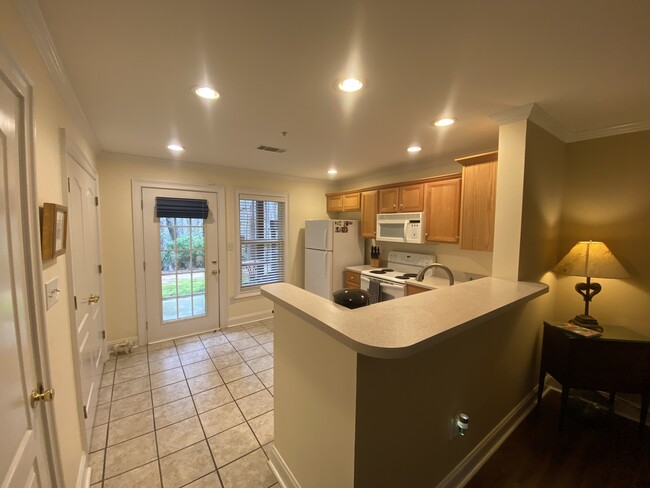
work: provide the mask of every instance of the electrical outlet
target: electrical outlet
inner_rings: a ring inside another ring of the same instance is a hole
[[[58,277],[55,277],[48,282],[44,284],[45,289],[46,309],[48,310],[58,302],[60,294],[60,290],[58,284]]]

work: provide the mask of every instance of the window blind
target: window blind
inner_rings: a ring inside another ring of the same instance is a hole
[[[246,195],[240,195],[239,204],[240,239],[240,283],[241,291],[249,291],[266,284],[284,281],[285,255],[285,202],[280,199],[266,197]]]
[[[169,197],[156,197],[156,217],[159,218],[163,217],[182,218],[207,219],[209,210],[207,200],[199,199],[173,198]]]

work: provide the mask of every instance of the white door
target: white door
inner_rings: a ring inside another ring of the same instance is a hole
[[[217,227],[217,198],[215,193],[142,187],[142,194],[145,283],[147,303],[148,343],[207,331],[219,328],[219,273]],[[201,199],[208,200],[209,213],[207,220],[183,218],[157,218],[155,214],[155,201],[158,196],[163,197]]]
[[[21,169],[25,164],[22,151],[26,141],[22,116],[26,108],[22,97],[17,96],[7,84],[4,73],[0,72],[0,364],[2,392],[0,396],[0,487],[48,487],[52,484],[43,436],[43,410],[42,401],[37,402],[32,409],[28,396],[38,384],[32,334],[32,290],[28,289],[25,250],[30,246],[23,237],[26,215],[21,198],[23,183],[21,179]]]
[[[76,341],[82,405],[85,421],[86,438],[89,444],[97,403],[97,395],[105,358],[104,335],[100,274],[99,235],[96,177],[85,170],[75,158],[68,153],[67,160],[68,182],[68,219],[75,305]]]

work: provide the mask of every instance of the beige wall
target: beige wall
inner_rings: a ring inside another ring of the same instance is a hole
[[[86,154],[91,164],[94,160],[91,150],[73,121],[62,99],[57,91],[25,25],[13,2],[9,0],[0,0],[0,44],[26,72],[33,82],[33,113],[35,129],[35,162],[38,206],[44,202],[63,203],[62,164],[59,135],[59,128],[65,128],[69,136]],[[73,353],[68,302],[70,292],[66,272],[66,256],[61,256],[43,266],[43,282],[58,276],[61,292],[59,303],[46,312],[47,347],[53,386],[57,394],[53,406],[62,460],[62,467],[65,486],[75,486],[82,453],[82,433],[77,414],[80,404],[77,398],[73,360]]]
[[[597,279],[604,289],[592,300],[589,313],[604,324],[619,324],[633,329],[650,337],[650,323],[647,319],[650,313],[650,209],[650,131],[639,132],[568,144],[566,174],[564,181],[565,196],[563,210],[561,245],[556,258],[560,259],[579,240],[603,240],[631,275],[630,279],[621,280],[607,279]],[[584,311],[584,301],[573,289],[577,282],[584,280],[578,277],[558,275],[558,303],[556,314],[557,319],[566,319]]]
[[[284,177],[264,173],[198,164],[103,153],[99,156],[98,161],[101,201],[102,239],[107,340],[114,340],[137,336],[134,254],[131,194],[132,180],[137,180],[186,184],[225,186],[226,198],[227,257],[228,317],[231,321],[249,314],[272,310],[271,302],[260,296],[235,300],[237,264],[237,254],[234,249],[236,240],[235,219],[235,192],[237,188],[284,193],[289,194],[288,246],[287,282],[302,287],[304,279],[304,220],[327,218],[324,194],[329,190],[327,183],[312,180]]]

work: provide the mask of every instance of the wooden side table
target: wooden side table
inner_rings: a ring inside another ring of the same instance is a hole
[[[606,391],[610,393],[610,410],[612,410],[616,393],[642,393],[640,421],[640,431],[642,432],[646,422],[650,400],[650,339],[622,326],[603,326],[603,334],[596,338],[585,338],[572,334],[553,326],[553,322],[544,322],[543,342],[538,395],[538,407],[541,402],[545,377],[547,372],[562,385],[560,427],[563,421],[570,388]]]

